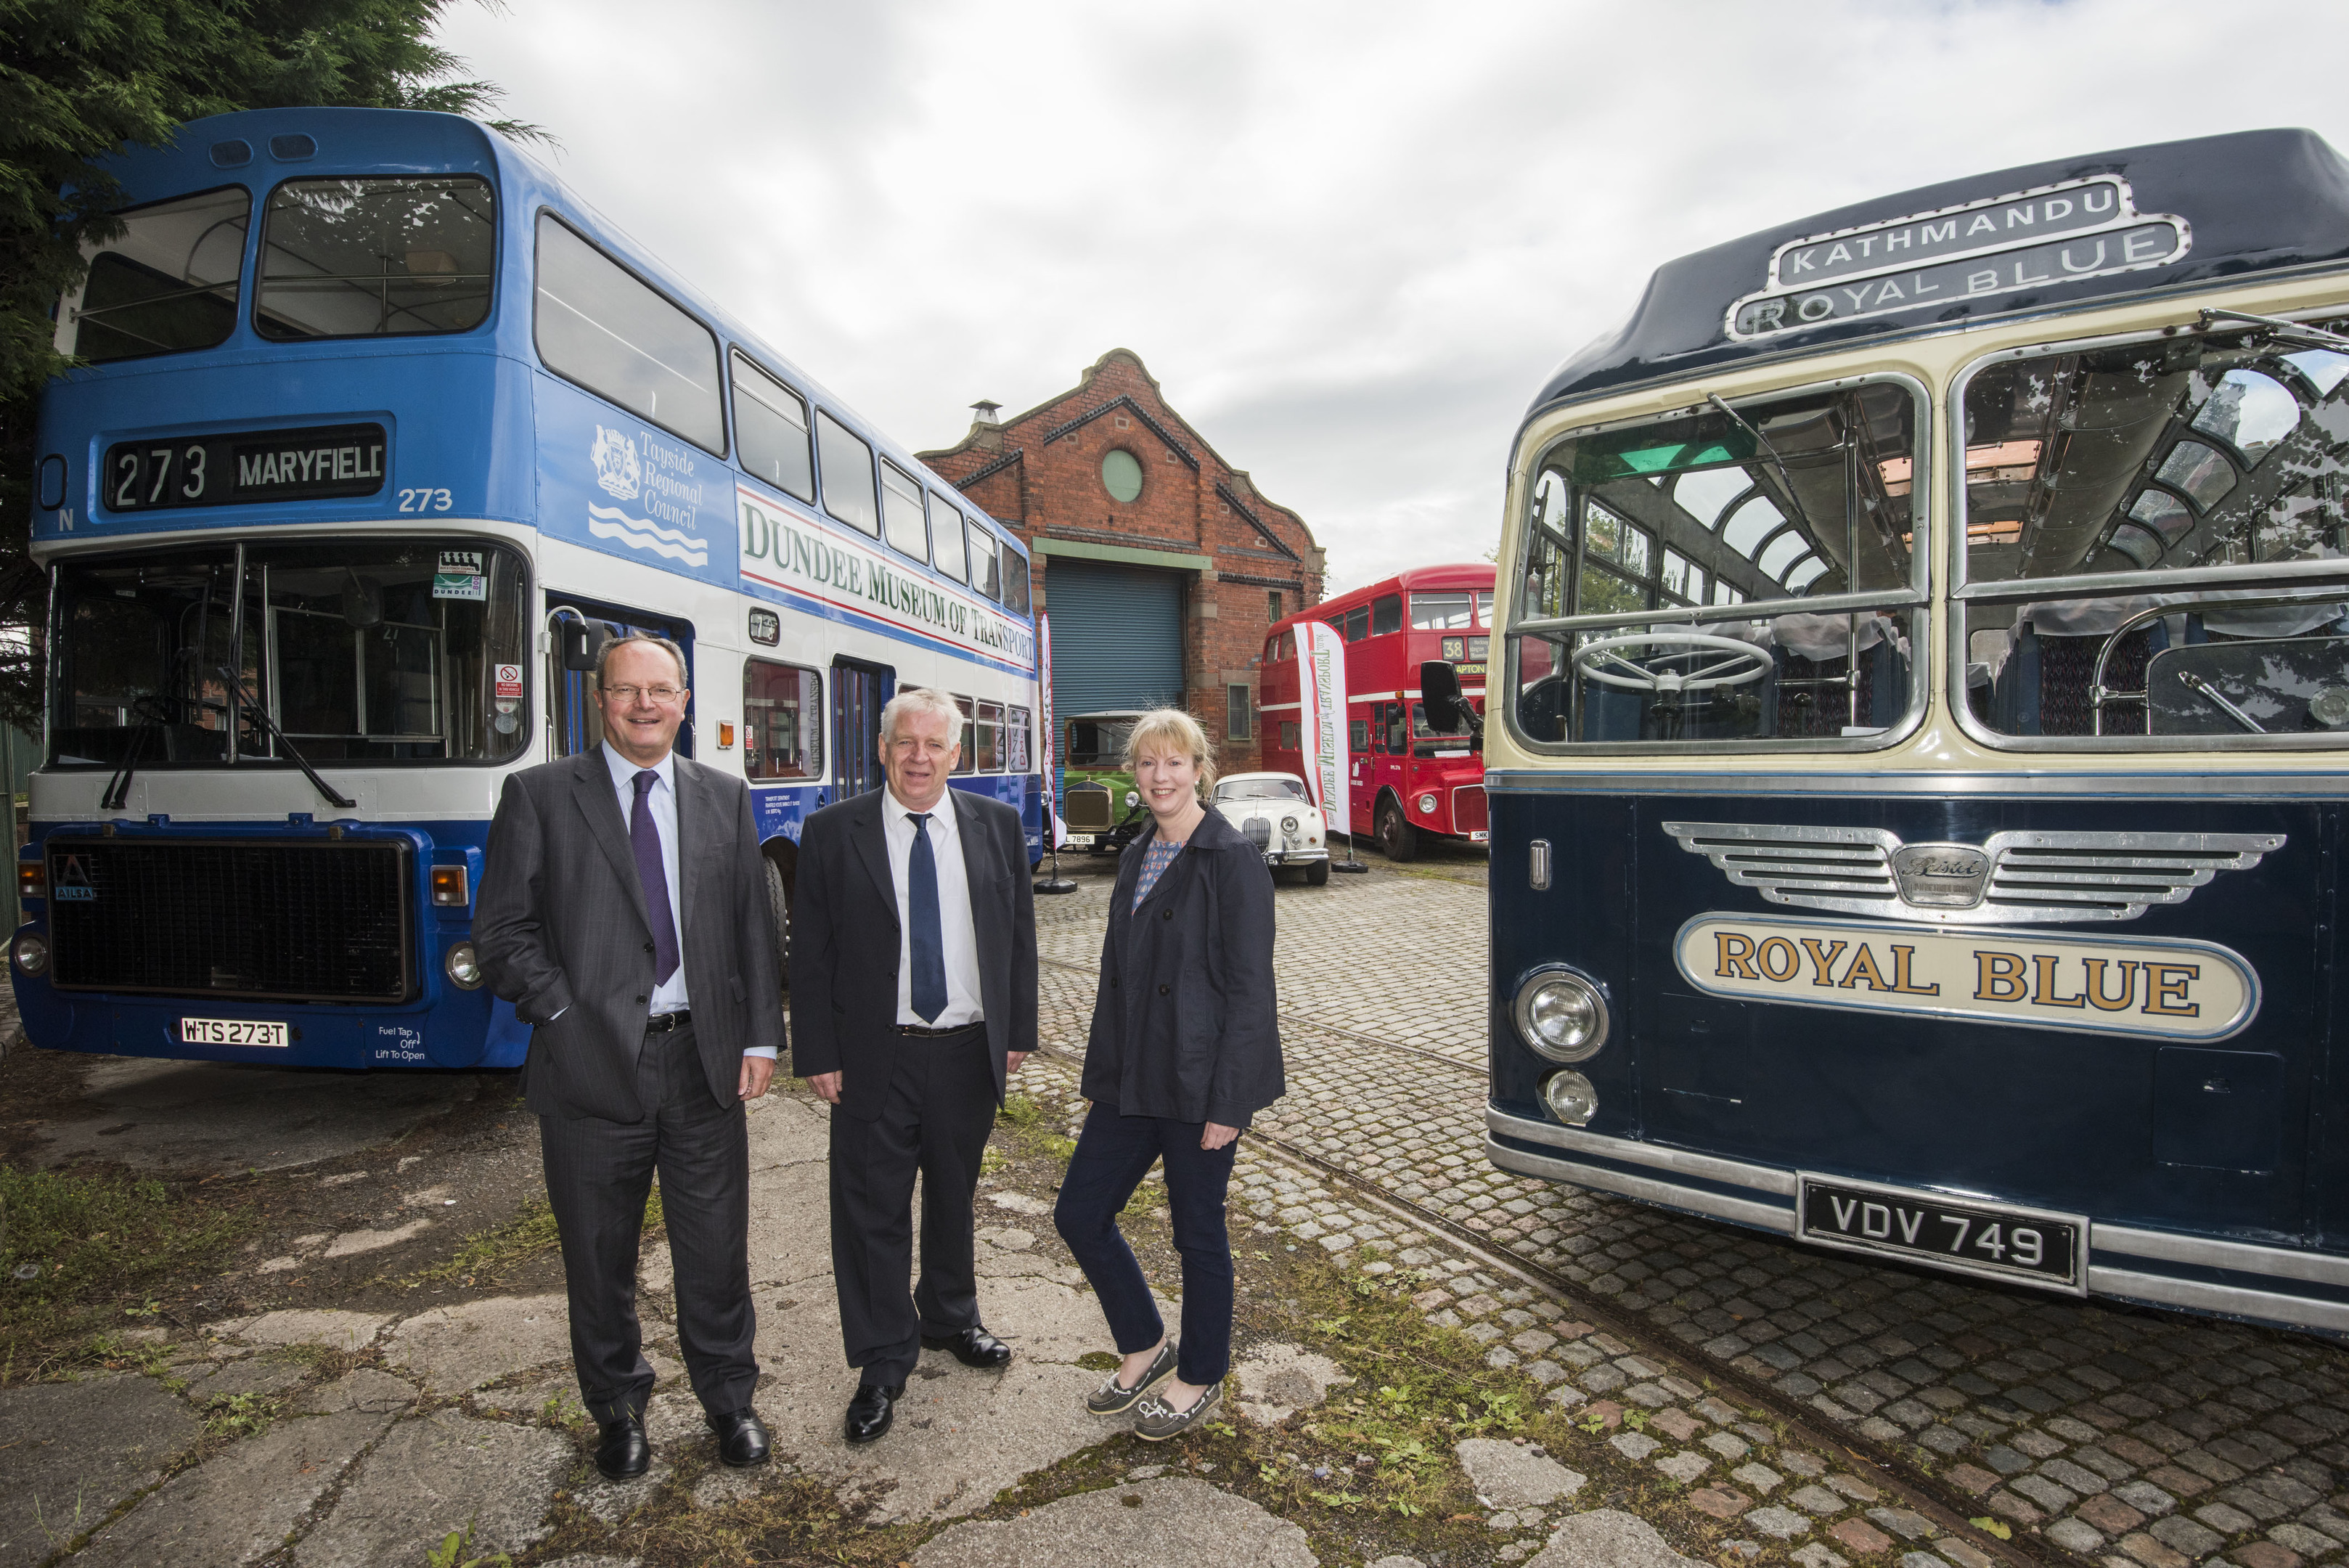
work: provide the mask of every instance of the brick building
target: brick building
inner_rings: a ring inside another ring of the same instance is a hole
[[[1072,388],[1022,413],[999,420],[995,403],[974,404],[979,417],[957,446],[917,455],[1031,545],[1037,607],[1051,611],[1056,716],[1181,704],[1201,720],[1228,772],[1257,763],[1257,664],[1269,624],[1322,598],[1323,553],[1298,514],[1268,500],[1170,407],[1136,354],[1120,348],[1103,355]]]

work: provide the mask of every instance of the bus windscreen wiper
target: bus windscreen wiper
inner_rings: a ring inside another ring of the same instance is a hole
[[[215,668],[228,687],[233,709],[250,712],[258,723],[284,749],[285,754],[295,761],[305,776],[329,803],[342,809],[356,809],[357,803],[336,791],[305,758],[260,705],[246,694],[240,676],[224,663]]]
[[[124,808],[129,785],[151,736],[162,732],[166,721],[151,714],[138,721],[132,729],[123,759],[101,796],[100,810],[116,811]],[[133,700],[132,711],[154,707],[153,698],[142,697]]]

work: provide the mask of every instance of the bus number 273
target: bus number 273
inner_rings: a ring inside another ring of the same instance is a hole
[[[447,512],[453,507],[453,494],[449,489],[421,488],[402,488],[398,491],[398,501],[397,511],[403,513]]]

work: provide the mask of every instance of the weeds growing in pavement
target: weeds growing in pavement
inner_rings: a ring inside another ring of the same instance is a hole
[[[496,1284],[526,1262],[559,1245],[559,1232],[550,1207],[543,1199],[530,1199],[512,1219],[501,1225],[469,1235],[450,1257],[405,1277],[400,1282],[410,1289],[433,1283]],[[661,1193],[657,1183],[649,1194],[644,1221],[644,1232],[648,1235],[666,1225]]]
[[[469,1556],[473,1525],[470,1521],[463,1531],[448,1532],[439,1546],[428,1550],[424,1568],[512,1568],[512,1556],[502,1552],[486,1555]]]
[[[124,1315],[150,1319],[160,1311],[152,1296],[172,1275],[208,1264],[253,1224],[250,1206],[195,1197],[160,1181],[108,1175],[79,1175],[0,1166],[0,1384],[48,1365],[61,1347],[118,1325]]]
[[[274,1417],[274,1407],[263,1397],[250,1391],[211,1400],[203,1418],[206,1433],[217,1438],[239,1438],[255,1436],[266,1429]]]

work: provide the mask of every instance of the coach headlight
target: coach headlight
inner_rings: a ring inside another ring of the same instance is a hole
[[[445,966],[448,976],[460,988],[470,990],[480,988],[484,979],[475,946],[471,941],[461,941],[452,946],[446,953]]]
[[[1551,1075],[1542,1085],[1542,1098],[1550,1114],[1563,1124],[1575,1127],[1586,1126],[1595,1114],[1598,1103],[1595,1088],[1587,1077],[1576,1071],[1565,1070]]]
[[[1554,967],[1537,971],[1521,984],[1514,1004],[1515,1021],[1522,1037],[1534,1051],[1553,1061],[1570,1063],[1587,1059],[1600,1050],[1608,1036],[1610,1018],[1605,1000],[1595,985],[1569,971]]]
[[[19,971],[28,975],[39,975],[48,968],[50,954],[48,945],[40,935],[27,933],[17,938],[13,945],[13,958]]]

